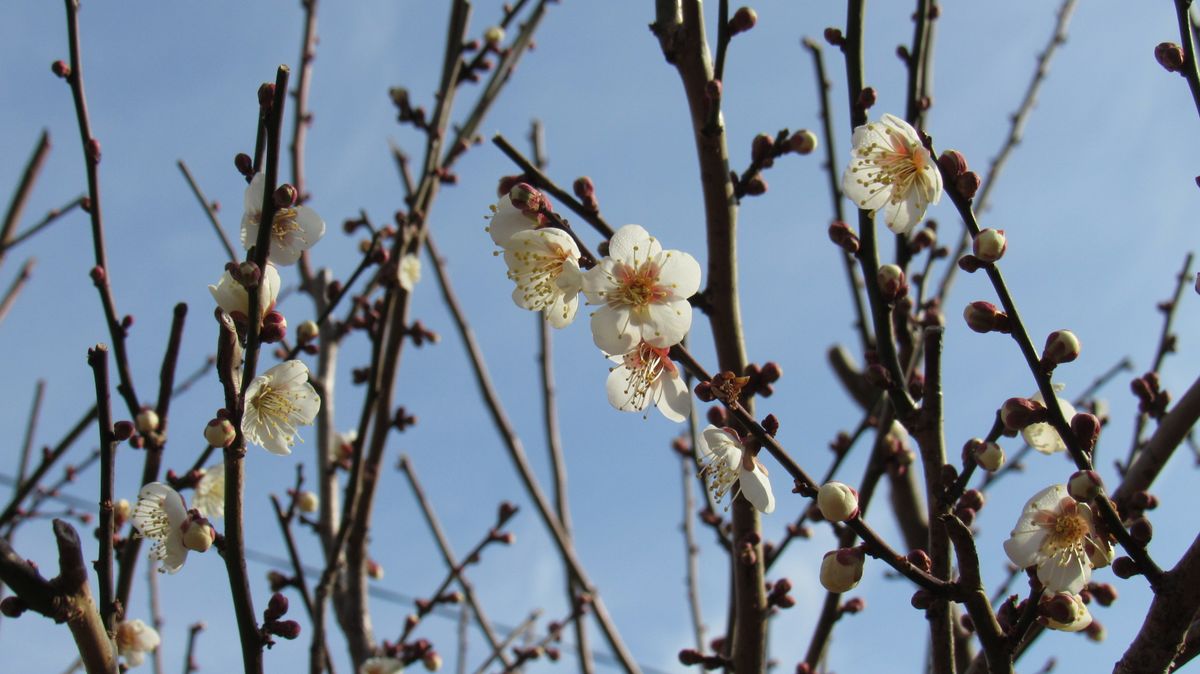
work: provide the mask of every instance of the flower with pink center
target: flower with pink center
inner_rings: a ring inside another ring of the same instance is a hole
[[[691,255],[677,250],[663,250],[658,241],[639,225],[625,225],[616,232],[609,243],[609,255],[583,275],[583,291],[589,303],[601,306],[592,314],[591,326],[595,344],[608,355],[630,353],[642,341],[659,348],[669,347],[680,342],[690,328],[693,310],[687,299],[699,289],[701,267]]]
[[[1111,548],[1105,538],[1097,531],[1090,507],[1071,498],[1065,485],[1053,485],[1039,492],[1028,501],[1010,537],[1004,544],[1005,552],[1014,564],[1021,568],[1036,567],[1038,578],[1049,592],[1079,593],[1089,580],[1093,568],[1106,565],[1111,558]]]
[[[669,348],[659,348],[642,341],[634,350],[621,356],[610,356],[611,360],[619,364],[611,370],[606,384],[608,400],[616,409],[624,411],[644,411],[653,401],[663,416],[672,421],[683,422],[691,410],[690,394],[680,375],[678,368],[669,358]]]
[[[579,265],[580,251],[570,235],[556,227],[517,231],[506,240],[504,258],[508,268],[508,277],[516,283],[512,297],[517,306],[534,311],[542,311],[547,321],[556,328],[564,327],[573,321],[578,308],[582,277]]]
[[[883,208],[886,225],[893,231],[900,234],[907,233],[923,218],[928,205],[939,203],[943,188],[942,177],[930,152],[924,147],[916,130],[905,121],[886,113],[879,122],[869,123],[854,129],[852,159],[843,175],[842,186],[844,193],[862,209],[876,211]]]

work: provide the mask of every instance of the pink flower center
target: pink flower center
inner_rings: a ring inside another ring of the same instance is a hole
[[[615,280],[617,288],[607,295],[610,303],[627,305],[638,311],[644,311],[650,304],[664,302],[669,296],[669,290],[659,284],[659,268],[655,263],[647,262],[637,267],[622,264],[616,269]]]

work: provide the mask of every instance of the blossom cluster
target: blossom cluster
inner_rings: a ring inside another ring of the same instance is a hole
[[[613,364],[606,383],[607,400],[618,410],[642,412],[653,403],[669,421],[683,422],[691,412],[691,395],[670,355],[671,348],[681,342],[691,328],[692,308],[688,299],[700,289],[700,264],[687,252],[666,249],[643,227],[632,224],[619,228],[608,241],[608,255],[586,269],[580,265],[584,257],[572,233],[556,226],[552,210],[544,195],[525,182],[514,185],[491,209],[487,231],[500,249],[515,287],[511,296],[517,307],[541,312],[555,329],[570,325],[577,313],[581,294],[595,309],[589,321],[594,343]],[[701,468],[717,498],[740,493],[761,511],[772,512],[774,501],[765,467],[746,448],[735,431],[708,426],[699,442]]]

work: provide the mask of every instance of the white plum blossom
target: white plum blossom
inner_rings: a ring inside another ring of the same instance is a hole
[[[402,257],[397,267],[397,283],[405,290],[411,293],[420,279],[421,275],[421,262],[419,257],[413,253],[408,253]]]
[[[352,448],[358,437],[358,433],[357,429],[351,429],[343,433],[334,432],[333,437],[333,441],[329,447],[328,461],[332,464],[336,464],[350,456],[350,451],[346,448]]]
[[[325,234],[325,222],[312,208],[302,205],[276,209],[273,219],[270,245],[268,257],[271,262],[285,266],[296,263],[304,251],[312,247]],[[261,223],[265,184],[265,175],[259,171],[246,189],[244,200],[244,211],[241,228],[241,243],[248,249],[256,244]]]
[[[619,364],[611,370],[606,385],[609,403],[621,411],[643,411],[653,402],[666,419],[677,422],[684,421],[691,410],[690,392],[681,377],[678,368],[669,357],[669,349],[652,346],[645,342],[640,342],[635,350],[620,356],[611,356],[610,360]]]
[[[1077,632],[1085,629],[1092,623],[1093,619],[1084,602],[1078,594],[1062,592],[1049,596],[1044,596],[1040,602],[1042,609],[1039,621],[1050,629],[1068,632]]]
[[[885,113],[881,120],[858,127],[853,132],[852,160],[843,175],[842,186],[844,193],[862,209],[876,211],[883,208],[885,222],[891,231],[901,234],[907,233],[923,218],[928,205],[939,203],[943,188],[942,178],[934,159],[922,143],[915,129],[903,120]]]
[[[115,639],[119,655],[124,657],[126,667],[135,667],[141,665],[145,659],[145,654],[153,651],[161,644],[161,639],[156,630],[139,619],[120,622],[116,628]]]
[[[1032,448],[1043,454],[1052,454],[1066,450],[1066,444],[1050,423],[1046,421],[1027,425],[1021,432],[1024,439]],[[1060,410],[1065,418],[1069,423],[1076,414],[1076,409],[1061,396],[1056,396]],[[1039,391],[1029,398],[1033,401],[1045,405],[1044,399]],[[1063,388],[1063,384],[1056,384],[1055,388],[1058,392]]]
[[[161,561],[160,571],[173,574],[179,570],[186,560],[188,549],[184,541],[184,530],[189,518],[186,505],[181,495],[171,487],[162,483],[154,482],[144,485],[141,489],[131,519],[132,525],[141,536],[155,542],[150,551],[150,557]]]
[[[404,665],[402,661],[396,658],[388,657],[372,657],[363,662],[359,670],[359,674],[396,674],[404,670]]]
[[[298,425],[311,425],[320,407],[320,399],[308,380],[309,374],[307,366],[300,360],[290,360],[276,365],[254,379],[246,390],[242,430],[245,438],[275,454],[286,455],[291,453],[291,447],[294,443]]]
[[[709,487],[715,499],[719,501],[733,489],[732,501],[740,493],[757,509],[765,514],[774,511],[775,503],[766,468],[743,445],[736,435],[729,430],[708,425],[700,436],[699,448],[702,467],[701,474],[709,479]]]
[[[220,308],[239,322],[244,322],[248,319],[249,307],[249,293],[241,283],[234,279],[227,269],[216,285],[208,285],[210,292]],[[260,282],[257,288],[259,295],[259,319],[274,307],[281,284],[280,276],[275,266],[269,263],[264,268]]]
[[[204,518],[223,518],[225,494],[225,467],[223,461],[206,469],[196,486],[193,498],[193,506]]]
[[[494,205],[490,206],[491,215],[486,216],[490,221],[487,230],[496,245],[506,249],[510,238],[518,232],[540,228],[543,224],[542,219],[536,211],[543,205],[549,207],[542,194],[524,182],[515,186]],[[517,201],[512,198],[515,194]]]
[[[669,347],[680,342],[690,329],[692,312],[688,299],[698,290],[700,282],[700,266],[691,255],[677,250],[664,250],[657,240],[639,225],[625,225],[614,234],[609,245],[609,255],[584,274],[583,291],[590,304],[601,305],[590,317],[594,343],[607,354],[627,354],[641,341],[660,348]]]
[[[553,327],[562,328],[571,323],[577,311],[582,283],[582,275],[579,266],[580,251],[570,235],[556,227],[517,231],[507,239],[504,251],[504,259],[508,267],[507,276],[517,284],[511,299],[521,308],[543,312],[546,319]]]
[[[1008,540],[1004,544],[1004,550],[1011,561],[1020,568],[1036,567],[1038,578],[1049,592],[1079,593],[1088,582],[1093,568],[1107,564],[1112,555],[1111,547],[1096,528],[1090,507],[1070,497],[1065,485],[1052,485],[1034,495],[1025,505],[1020,517]]]

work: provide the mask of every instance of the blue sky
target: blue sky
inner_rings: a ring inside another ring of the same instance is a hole
[[[1153,45],[1178,38],[1172,10],[1106,0],[1081,4],[1026,132],[981,221],[1010,235],[1004,271],[1036,343],[1053,329],[1070,328],[1083,340],[1084,356],[1058,373],[1070,396],[1124,356],[1148,368],[1161,322],[1153,304],[1168,297],[1183,256],[1195,243],[1198,118],[1184,82],[1154,63]],[[117,308],[137,318],[129,344],[141,396],[152,396],[172,306],[182,300],[191,307],[179,370],[190,373],[214,347],[208,290],[220,275],[224,256],[174,164],[186,160],[235,239],[244,185],[231,158],[252,148],[256,89],[281,63],[296,64],[302,27],[298,2],[86,3],[81,16],[89,104],[104,156],[100,167]],[[531,117],[544,121],[552,176],[562,183],[590,174],[609,222],[643,224],[665,244],[705,259],[698,181],[682,89],[648,30],[654,3],[569,1],[551,8],[536,42],[482,131],[502,133],[521,148]],[[639,662],[677,672],[675,652],[691,643],[684,598],[678,466],[667,445],[678,428],[659,417],[617,413],[604,400],[605,364],[582,323],[555,335],[578,551]],[[831,214],[819,158],[787,156],[768,172],[769,194],[743,202],[741,228],[743,313],[751,361],[779,361],[786,375],[759,410],[782,419],[781,440],[810,472],[824,472],[829,439],[859,419],[824,364],[829,345],[855,343],[839,261],[824,232]],[[379,223],[403,203],[387,140],[419,153],[419,137],[396,123],[386,90],[400,84],[428,106],[440,65],[446,2],[367,0],[321,6],[307,166],[312,203],[330,226],[313,259],[344,279],[356,264],[356,241],[340,233],[340,221],[364,209]],[[409,453],[460,554],[484,532],[500,499],[527,502],[475,392],[463,353],[427,268],[412,313],[445,338],[436,348],[406,349],[396,398],[422,421],[389,442],[388,464]],[[12,472],[35,380],[48,385],[38,444],[52,444],[92,401],[86,347],[108,339],[87,273],[93,263],[86,219],[76,212],[10,255],[0,275],[5,286],[26,255],[39,258],[34,277],[0,330],[7,383],[0,418],[13,440],[0,453],[0,470]],[[939,148],[958,148],[978,170],[996,153],[1054,20],[1055,3],[1024,0],[981,6],[947,2],[938,25],[931,129]],[[458,162],[459,185],[442,189],[430,222],[510,412],[542,477],[549,479],[537,402],[535,318],[511,305],[509,283],[482,227],[497,179],[514,168],[486,143]],[[50,62],[67,56],[63,8],[55,3],[13,2],[0,8],[0,195],[13,186],[41,128],[49,129],[55,145],[29,206],[25,224],[84,190],[83,166],[68,88],[49,73]],[[759,27],[735,40],[726,69],[725,114],[734,168],[745,167],[754,134],[819,125],[811,65],[798,40],[844,21],[842,3],[758,2]],[[952,450],[986,429],[999,402],[1035,389],[1014,345],[1002,336],[972,334],[958,317],[965,301],[994,298],[985,278],[963,275],[946,308],[947,440]],[[537,606],[553,617],[564,613],[561,571],[531,506],[512,523],[518,545],[489,551],[471,576],[492,619],[512,626]],[[868,610],[838,626],[829,663],[838,672],[868,672],[885,663],[923,661],[924,620],[907,605],[911,589],[871,563],[857,593],[868,598]],[[206,671],[233,669],[239,661],[223,566],[214,553],[193,556],[181,574],[159,579],[167,618],[163,643],[169,670],[180,663],[188,623],[206,620],[199,661]],[[401,476],[388,471],[380,494],[372,552],[387,571],[379,587],[409,595],[428,595],[445,573]],[[1105,644],[1056,633],[1042,638],[1020,667],[1035,670],[1049,657],[1071,658],[1077,671],[1108,669],[1134,634],[1150,598],[1141,581],[1118,581],[1101,572],[1122,594],[1115,608],[1094,611],[1109,630]],[[793,545],[777,569],[794,583],[798,605],[774,621],[771,647],[786,671],[802,656],[823,597],[815,569],[833,539],[822,530],[813,540]],[[1001,542],[1028,496],[1071,472],[1059,457],[1035,457],[1024,474],[1002,481],[978,519],[985,580],[995,584],[1005,575]],[[867,12],[867,82],[880,91],[874,114],[902,112],[904,71],[893,50],[911,40],[910,3],[878,3]],[[287,489],[298,461],[312,469],[312,441],[284,459],[256,449],[249,454],[248,538],[255,549],[283,554],[266,495]],[[1190,459],[1182,455],[1163,473],[1152,553],[1167,567],[1189,543],[1197,500]],[[0,649],[0,670],[61,671],[71,658],[65,629],[31,616],[2,624],[1,643],[37,646]],[[186,469],[202,446],[202,426],[221,403],[219,385],[209,377],[173,405],[166,467]],[[1135,406],[1122,377],[1107,391],[1114,417],[1099,446],[1106,479],[1115,480],[1109,459],[1127,452]],[[1177,395],[1191,382],[1197,361],[1189,339],[1199,325],[1190,290],[1176,320],[1181,352],[1168,360],[1163,382]],[[703,599],[710,632],[719,632],[724,612],[724,560],[702,534]],[[357,342],[342,351],[337,410],[340,427],[352,424],[361,391],[349,383],[349,371],[367,361]],[[50,527],[36,521],[19,530],[18,550],[52,569]],[[849,146],[840,58],[828,48],[841,163]],[[307,661],[306,636],[267,653],[268,671],[294,671]],[[763,524],[773,539],[801,507],[776,469],[779,510]],[[372,602],[378,636],[396,638],[410,606]],[[122,447],[118,491],[133,498],[142,457]],[[453,667],[454,621],[431,619],[424,628]],[[472,24],[476,35],[499,17],[499,3],[479,1]],[[950,240],[960,224],[947,201],[930,212]],[[308,301],[295,296],[281,307],[293,327],[311,314]],[[266,606],[266,565],[250,563],[257,607]],[[691,343],[711,365],[706,322],[697,320]],[[868,518],[899,545],[891,520],[880,507]],[[129,616],[147,617],[144,585],[138,585]],[[69,491],[95,500],[94,472]],[[304,560],[317,564],[317,548],[303,540]],[[844,469],[848,479],[862,474],[860,457]],[[851,647],[866,634],[875,649]]]

